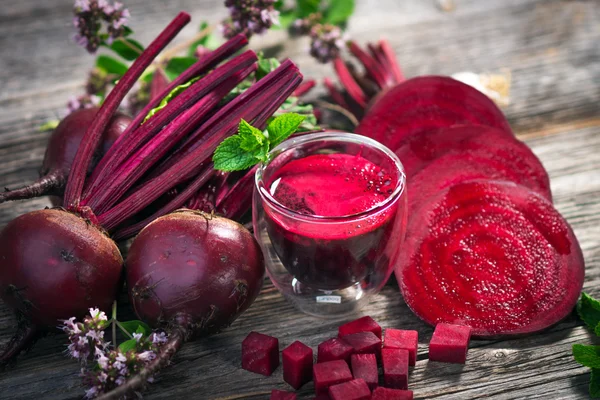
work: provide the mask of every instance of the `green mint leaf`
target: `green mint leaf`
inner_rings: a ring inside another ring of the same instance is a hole
[[[121,343],[118,347],[118,348],[122,353],[126,353],[126,352],[131,350],[135,350],[137,345],[137,341],[134,339],[130,339]]]
[[[590,381],[589,388],[589,393],[591,398],[600,398],[600,369],[594,368],[592,368],[591,371]]]
[[[168,79],[171,81],[178,77],[178,76],[192,65],[198,61],[195,57],[175,57],[170,59],[165,68],[164,67],[164,71]]]
[[[296,20],[299,18],[297,13],[295,9],[287,9],[285,10],[281,10],[279,16],[278,15],[279,21],[279,25],[273,25],[270,29],[279,30],[288,29],[292,24]]]
[[[314,107],[310,104],[305,104],[301,103],[298,97],[290,96],[280,107],[275,114],[275,117],[283,113],[290,112],[302,115],[306,118],[305,119],[295,132],[303,132],[312,131],[320,129],[318,125],[317,119],[314,113]],[[270,123],[274,118],[272,117],[268,122]]]
[[[305,117],[301,115],[293,113],[287,113],[279,116],[274,119],[268,124],[267,129],[269,136],[269,140],[272,149],[274,147],[286,139],[294,133],[305,119]]]
[[[314,13],[318,12],[321,4],[321,0],[297,0],[297,10],[299,18],[304,18]]]
[[[147,324],[142,321],[138,320],[132,320],[128,321],[120,322],[121,328],[127,331],[131,336],[134,333],[142,333],[146,336],[151,333],[151,328]]]
[[[195,77],[186,83],[175,87],[166,97],[162,99],[158,106],[149,111],[142,123],[144,123],[154,115],[161,110],[173,99],[194,83],[200,79],[200,77]]]
[[[579,344],[574,344],[572,347],[575,360],[579,363],[585,366],[592,368],[600,368],[600,346],[595,346]]]
[[[325,10],[324,15],[324,22],[326,22],[335,25],[344,25],[353,13],[355,6],[355,0],[329,0],[328,5]]]
[[[108,74],[114,74],[119,76],[123,76],[128,69],[127,65],[116,59],[107,55],[101,55],[97,57],[96,66]]]
[[[257,69],[255,73],[256,80],[259,80],[280,66],[280,62],[274,58],[263,58],[259,55],[259,60],[257,64]]]
[[[224,171],[238,171],[248,169],[264,158],[266,158],[266,154],[257,153],[252,153],[244,150],[240,147],[242,139],[240,135],[234,135],[227,138],[218,146],[213,155],[214,169]]]
[[[126,37],[132,34],[133,32],[133,30],[127,26],[123,26],[123,37]]]
[[[212,33],[210,33],[195,41],[188,49],[188,57],[195,57],[196,50],[198,46],[202,46],[210,50],[213,50],[220,46],[220,41],[217,36]],[[200,24],[199,29],[199,33],[209,27],[209,23],[204,21]]]
[[[136,59],[144,50],[144,46],[140,43],[135,40],[128,38],[118,38],[108,47],[124,59],[128,61],[132,61]]]
[[[263,133],[258,129],[250,125],[249,123],[242,119],[240,122],[238,129],[238,134],[241,138],[240,145],[241,149],[247,151],[253,151],[263,145],[267,139]]]
[[[51,120],[39,126],[39,131],[43,132],[53,130],[57,127],[60,122],[59,120]]]
[[[600,322],[600,302],[590,296],[584,292],[581,297],[577,304],[577,312],[581,319],[587,324],[590,329],[596,329],[596,328]]]

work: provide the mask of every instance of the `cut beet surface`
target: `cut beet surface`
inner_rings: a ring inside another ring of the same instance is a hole
[[[330,386],[338,384],[352,380],[353,378],[347,363],[342,360],[336,360],[323,363],[313,364],[313,379],[315,387],[315,394],[327,393]]]
[[[418,332],[414,330],[402,330],[386,328],[383,346],[383,348],[403,349],[409,351],[409,365],[414,366],[416,363],[416,358],[418,346]]]
[[[558,322],[570,313],[579,298],[584,278],[584,262],[579,244],[570,227],[548,200],[525,187],[506,182],[474,181],[454,185],[425,202],[409,221],[407,237],[396,274],[405,302],[420,318],[432,325],[442,322],[471,326],[473,336],[484,337],[519,335],[542,330]]]
[[[382,335],[382,331],[381,327],[373,318],[369,316],[363,317],[342,325],[338,329],[338,336],[342,339],[345,335],[361,332],[370,332],[374,333],[377,337],[381,339]]]
[[[371,390],[378,386],[378,372],[377,359],[375,354],[353,354],[351,357],[351,367],[354,378],[359,379],[363,379]]]
[[[403,390],[378,387],[373,391],[372,395],[371,400],[413,400],[413,392],[410,390]]]
[[[451,363],[465,363],[466,359],[471,332],[470,327],[462,325],[457,325],[442,323],[436,325],[429,347],[429,360]]]
[[[350,381],[329,387],[329,396],[331,400],[371,400],[371,392],[365,381],[362,379],[355,379]]]
[[[297,399],[297,395],[295,393],[291,392],[284,391],[278,390],[272,390],[270,397],[270,400],[295,400]]]
[[[377,99],[355,130],[356,133],[367,136],[379,141],[389,148],[394,149],[408,136],[422,133],[429,130],[458,124],[491,126],[505,131],[507,135],[512,135],[509,124],[501,111],[487,96],[470,86],[448,77],[440,76],[423,76],[410,79],[396,86]]]
[[[343,340],[339,338],[331,338],[322,343],[318,345],[318,349],[317,362],[319,363],[336,360],[344,360],[349,363],[350,361],[350,357],[354,352],[354,348],[349,344]]]
[[[298,389],[312,379],[313,353],[312,349],[299,341],[296,341],[282,351],[283,377],[286,382],[296,389]]]
[[[382,349],[382,361],[385,387],[399,389],[407,389],[408,385],[409,354],[407,350],[399,349]]]
[[[356,354],[375,354],[378,359],[380,358],[381,354],[381,339],[371,332],[360,332],[351,334],[344,336],[343,340],[351,346]]]
[[[279,366],[279,348],[278,339],[273,337],[256,332],[252,332],[242,341],[242,368],[252,372],[268,376]]]

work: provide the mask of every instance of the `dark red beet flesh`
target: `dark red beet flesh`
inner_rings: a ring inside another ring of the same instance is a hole
[[[62,204],[61,196],[78,148],[83,137],[98,111],[98,108],[89,108],[75,111],[63,119],[55,129],[49,138],[40,174],[40,179],[25,187],[0,193],[0,203],[6,201],[27,199],[47,195],[51,195],[52,204],[57,206]],[[126,128],[131,121],[129,117],[121,113],[116,113],[110,121],[108,126],[103,134],[101,143],[90,166],[90,171]]]
[[[353,347],[355,354],[375,354],[378,359],[381,355],[381,340],[376,335],[371,332],[359,332],[357,333],[351,334],[344,336],[343,340],[351,346]]]
[[[407,80],[378,97],[356,129],[355,133],[367,136],[379,141],[391,149],[396,149],[407,136],[425,132],[432,129],[460,124],[473,125],[482,125],[499,128],[508,135],[512,135],[509,124],[501,111],[487,96],[470,86],[448,77],[440,76],[423,76]]]
[[[313,353],[312,349],[299,341],[296,341],[282,351],[283,376],[285,381],[295,389],[298,389],[308,382],[312,380]]]
[[[268,376],[270,376],[279,365],[279,344],[278,339],[267,335],[256,332],[252,332],[242,341],[242,368],[248,371]]]
[[[383,348],[388,348],[403,349],[409,351],[409,365],[414,366],[416,363],[416,358],[418,346],[418,332],[414,330],[401,330],[388,328],[386,330],[383,344]]]
[[[353,377],[363,379],[371,390],[378,386],[378,372],[377,359],[375,354],[353,354],[351,357],[351,366]]]
[[[429,359],[432,361],[438,361],[452,363],[465,363],[471,334],[471,330],[469,326],[440,323],[436,325],[429,347]]]
[[[327,362],[314,364],[313,369],[313,379],[315,387],[315,394],[327,393],[329,387],[334,385],[352,380],[352,375],[347,363],[342,360],[336,360]]]
[[[278,390],[272,390],[270,397],[270,400],[295,400],[297,399],[297,395],[295,393],[291,392],[284,391]]]
[[[558,322],[571,312],[578,299],[584,279],[584,262],[579,244],[570,227],[548,200],[527,188],[507,182],[483,181],[471,181],[450,187],[422,205],[409,221],[407,239],[396,273],[406,303],[420,318],[432,325],[442,322],[471,326],[473,335],[483,337],[526,334],[544,329]]]
[[[126,261],[127,269],[127,284],[131,303],[137,315],[143,320],[154,326],[176,323],[191,331],[194,336],[215,332],[229,325],[251,305],[261,289],[264,275],[264,265],[262,253],[258,244],[250,232],[237,223],[227,219],[189,210],[182,210],[157,219],[143,229],[133,242]]]
[[[399,349],[388,349],[382,349],[382,361],[384,376],[384,383],[386,387],[406,390],[408,386],[408,378],[409,354],[407,350]]]
[[[336,338],[331,338],[322,343],[318,345],[318,353],[317,362],[320,363],[336,360],[344,360],[349,363],[350,357],[354,350],[352,346],[347,343],[342,339]]]
[[[371,396],[370,390],[366,383],[363,379],[355,379],[350,381],[343,383],[335,385],[329,387],[329,396],[331,400],[370,400]]]
[[[403,390],[378,387],[373,391],[372,395],[371,400],[413,400],[413,392],[410,390]]]
[[[341,338],[349,334],[368,331],[374,333],[377,337],[381,339],[382,335],[382,331],[381,327],[371,316],[365,316],[360,318],[342,325],[338,329],[338,336]]]

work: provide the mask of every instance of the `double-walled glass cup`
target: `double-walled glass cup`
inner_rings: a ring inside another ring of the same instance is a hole
[[[335,132],[308,134],[287,140],[272,150],[268,162],[260,165],[256,172],[253,202],[253,222],[255,235],[263,250],[268,275],[279,291],[301,311],[316,316],[342,316],[356,311],[368,302],[370,296],[380,291],[390,276],[397,261],[404,237],[406,221],[406,182],[402,164],[394,153],[376,141],[359,135]],[[386,181],[387,197],[370,208],[351,215],[328,216],[314,215],[288,208],[273,196],[277,183],[271,181],[280,168],[294,160],[317,154],[343,154],[359,156],[386,171],[393,181]]]

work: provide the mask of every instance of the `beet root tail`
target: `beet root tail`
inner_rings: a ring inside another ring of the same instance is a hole
[[[65,175],[59,171],[54,171],[41,178],[29,185],[19,189],[12,190],[6,189],[6,191],[0,194],[0,204],[9,201],[30,199],[48,195],[61,195],[64,189],[66,183],[66,179]]]
[[[15,359],[21,352],[30,349],[40,336],[40,332],[38,331],[37,327],[25,321],[20,322],[16,332],[3,350],[0,356],[0,371],[8,365],[15,360]]]
[[[129,394],[142,390],[148,382],[148,380],[164,367],[167,366],[172,358],[184,342],[188,332],[182,327],[177,327],[170,332],[169,340],[163,347],[157,357],[136,375],[120,386],[109,392],[97,397],[96,400],[118,400]]]

